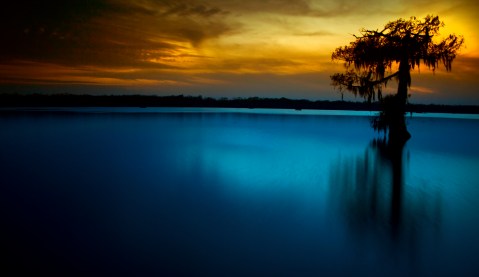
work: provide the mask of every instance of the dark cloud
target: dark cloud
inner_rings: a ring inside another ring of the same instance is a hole
[[[177,15],[182,16],[197,15],[205,17],[208,17],[225,12],[216,7],[209,7],[204,4],[200,3],[196,3],[192,1],[161,1],[164,5],[163,8],[166,8],[163,14],[166,15]]]
[[[314,32],[306,32],[296,33],[293,35],[300,36],[336,36],[337,34],[327,31],[318,31]]]
[[[392,13],[390,5],[377,0],[365,0],[361,1],[351,0],[297,0],[293,1],[289,0],[265,0],[261,1],[251,0],[211,0],[210,2],[218,6],[223,9],[240,13],[270,13],[287,15],[300,16],[323,17],[327,18],[332,17],[342,17],[353,14],[357,15],[360,14],[366,15],[371,14],[375,14],[379,12],[384,13]]]
[[[53,75],[51,79],[26,78],[14,78],[10,77],[4,78],[1,79],[1,82],[6,83],[26,84],[45,85],[66,85],[79,84],[79,82],[78,81],[68,80],[59,80],[54,77]],[[91,81],[82,81],[81,84],[84,85],[93,85],[98,84],[98,83]]]
[[[152,59],[175,58],[186,50],[182,43],[190,43],[195,47],[207,39],[219,36],[229,30],[226,23],[220,19],[211,19],[223,11],[196,1],[158,1],[153,0],[138,2],[133,1],[85,0],[57,1],[31,1],[19,0],[1,10],[0,25],[4,43],[0,44],[0,63],[10,62],[16,60],[28,60],[71,65],[128,66],[166,67],[160,62],[147,62]]]
[[[229,72],[237,72],[239,73],[243,71],[252,72],[267,72],[273,69],[278,69],[287,67],[292,68],[290,67],[300,66],[302,63],[285,58],[254,58],[242,57],[239,59],[225,59],[213,65],[210,65],[210,69],[216,70],[220,72],[224,71]]]
[[[304,0],[298,0],[294,1],[288,0],[265,0],[261,1],[245,0],[231,0],[221,1],[216,0],[214,2],[227,8],[231,9],[235,11],[250,12],[270,12],[284,14],[301,14],[306,15],[312,11],[310,1]]]

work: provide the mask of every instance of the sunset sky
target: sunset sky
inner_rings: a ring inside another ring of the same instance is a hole
[[[438,15],[446,25],[441,34],[454,33],[465,37],[465,46],[453,64],[452,72],[445,72],[442,67],[433,74],[424,66],[414,73],[411,90],[411,103],[479,104],[479,23],[477,19],[479,4],[478,0],[450,1],[399,0],[394,1],[364,0],[360,1],[344,0],[142,0],[135,1],[117,0],[24,1],[17,0],[0,10],[2,41],[0,48],[0,92],[115,94],[123,93],[168,95],[177,94],[219,97],[244,97],[255,96],[339,100],[341,95],[330,85],[329,75],[345,70],[341,63],[331,61],[331,53],[337,47],[348,44],[362,27],[369,29],[379,29],[392,20],[414,16],[421,18],[429,14]],[[389,83],[388,88],[394,92],[397,84]]]

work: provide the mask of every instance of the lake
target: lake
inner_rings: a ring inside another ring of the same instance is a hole
[[[412,136],[403,149],[394,150],[369,127],[370,112],[238,109],[114,108],[58,108],[54,109],[0,109],[0,167],[3,269],[13,274],[40,273],[71,275],[202,276],[415,276],[477,276],[479,269],[479,121],[478,116],[425,114],[408,116],[408,127]]]

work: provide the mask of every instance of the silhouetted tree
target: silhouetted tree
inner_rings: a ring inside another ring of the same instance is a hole
[[[438,16],[429,16],[421,20],[412,17],[408,20],[400,19],[387,23],[382,30],[370,30],[362,29],[359,36],[355,36],[355,40],[346,46],[337,48],[332,55],[333,60],[345,61],[346,73],[338,73],[331,76],[332,84],[341,91],[346,90],[369,101],[379,99],[383,105],[379,118],[373,121],[373,127],[377,130],[389,131],[389,140],[406,141],[411,136],[407,130],[404,117],[408,94],[408,88],[411,84],[411,76],[410,71],[421,64],[434,71],[441,61],[449,72],[452,62],[463,43],[463,37],[452,34],[437,42],[432,39],[439,34],[439,29],[445,25],[440,21]],[[392,79],[398,80],[398,89],[396,94],[382,98],[382,89]]]

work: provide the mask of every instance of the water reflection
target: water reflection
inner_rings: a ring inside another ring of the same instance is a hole
[[[405,145],[393,145],[382,139],[371,141],[362,155],[355,157],[341,157],[332,165],[330,180],[330,197],[345,218],[348,228],[355,237],[355,241],[371,243],[384,250],[384,247],[395,252],[399,249],[417,255],[420,248],[428,248],[431,244],[425,245],[425,240],[430,241],[438,238],[441,215],[441,195],[431,187],[420,189],[406,182],[410,154]]]

